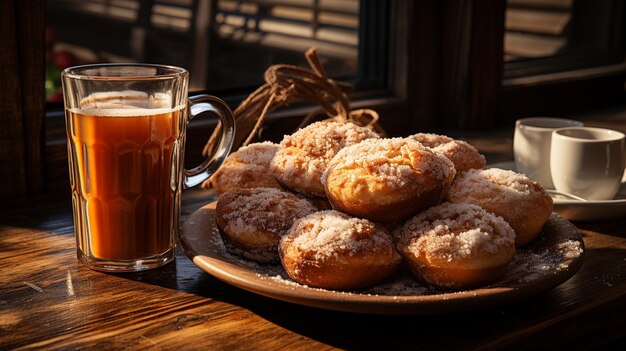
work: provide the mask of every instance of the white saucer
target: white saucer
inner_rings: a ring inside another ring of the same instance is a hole
[[[580,221],[596,221],[622,219],[626,219],[626,173],[616,197],[612,200],[596,200],[582,201],[570,199],[566,199],[557,195],[552,195],[554,202],[554,211],[558,213],[563,217],[569,220]],[[487,168],[499,168],[516,171],[516,169],[514,161],[506,161],[487,165]]]

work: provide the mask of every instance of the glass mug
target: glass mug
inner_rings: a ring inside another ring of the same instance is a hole
[[[205,180],[219,167],[230,151],[233,142],[235,126],[233,114],[224,102],[213,96],[204,95],[188,98],[188,71],[179,67],[145,64],[97,64],[69,68],[62,72],[62,81],[68,142],[68,158],[78,259],[92,269],[112,272],[139,271],[161,266],[175,259],[174,250],[178,233],[182,188],[195,186]],[[199,167],[189,170],[183,168],[186,128],[187,123],[201,112],[215,112],[221,122],[221,137],[213,153]]]

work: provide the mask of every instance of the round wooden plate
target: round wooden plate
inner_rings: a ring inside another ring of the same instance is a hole
[[[436,290],[421,285],[404,269],[382,285],[362,291],[344,292],[312,288],[298,284],[290,280],[280,265],[262,265],[233,255],[226,250],[216,225],[214,215],[216,201],[193,212],[182,226],[181,243],[187,255],[199,268],[231,285],[272,298],[303,305],[334,310],[364,313],[393,314],[434,314],[467,311],[518,300],[534,294],[554,288],[569,279],[583,265],[584,247],[581,235],[573,224],[554,213],[538,238],[526,248],[518,250],[505,278],[497,283],[480,289],[453,292]]]

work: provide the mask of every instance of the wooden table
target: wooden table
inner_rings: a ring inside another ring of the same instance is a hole
[[[616,347],[626,342],[626,220],[596,223],[575,223],[583,235],[587,251],[583,266],[577,274],[559,287],[524,300],[475,312],[432,316],[402,316],[364,315],[321,310],[273,300],[225,284],[200,270],[178,249],[176,262],[156,270],[131,274],[105,274],[90,270],[76,260],[70,201],[65,190],[62,195],[50,194],[8,200],[0,204],[0,349],[28,348],[51,349],[152,349],[156,350],[219,349],[289,350],[360,349],[491,349],[495,348],[536,349],[564,348],[581,349],[603,346]],[[494,162],[508,155],[509,140],[500,138],[491,141],[484,138],[476,141]],[[203,191],[191,190],[184,194],[184,216],[211,200]]]

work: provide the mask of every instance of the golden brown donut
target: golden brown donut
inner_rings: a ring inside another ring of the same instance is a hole
[[[297,219],[317,211],[316,207],[307,200],[292,193],[272,188],[253,188],[249,189],[241,189],[221,194],[216,207],[216,221],[226,245],[231,252],[259,262],[278,262],[279,258],[277,249],[280,239],[291,227]]]
[[[237,151],[229,155],[223,164],[211,178],[210,181],[215,190],[218,195],[228,191],[232,191],[241,188],[245,188],[268,187],[282,189],[275,179],[269,172],[269,164],[278,149],[278,145],[270,142],[263,142],[261,143],[255,143],[242,147]]]
[[[553,206],[552,198],[547,194],[540,184],[521,174],[506,170],[493,168],[484,170],[469,170],[458,174],[451,187],[447,196],[448,201],[456,203],[469,203],[477,205],[490,212],[502,217],[509,223],[516,233],[516,247],[522,247],[537,237],[551,214]]]
[[[401,261],[389,233],[368,220],[354,218],[339,212],[330,210],[317,212],[298,220],[280,242],[279,250],[282,263],[285,270],[294,281],[313,287],[338,290],[348,290],[362,288],[374,285],[387,278],[397,267]]]
[[[447,136],[427,133],[419,133],[408,137],[415,140],[416,140],[436,153],[442,154],[454,163],[457,173],[469,169],[482,169],[485,165],[486,162],[484,156],[480,154],[475,147],[464,141],[451,138]]]
[[[515,235],[512,229],[503,219],[492,214],[475,205],[443,203],[443,204],[430,208],[413,217],[394,233],[398,249],[415,276],[432,286],[450,289],[465,289],[478,287],[495,282],[503,277],[515,253]]]
[[[280,148],[273,159],[270,168],[273,175],[280,184],[287,188],[302,194],[321,197],[325,196],[324,189],[320,179],[329,162],[339,150],[347,146],[353,145],[367,139],[379,137],[376,133],[366,128],[350,123],[343,123],[323,121],[314,123],[299,130],[290,136],[285,136],[280,144]]]
[[[388,222],[402,220],[426,208],[440,203],[455,175],[455,170],[451,161],[440,155],[436,154],[412,139],[393,138],[391,139],[371,139],[343,149],[333,158],[322,178],[328,198],[335,209],[359,217],[375,221]]]

